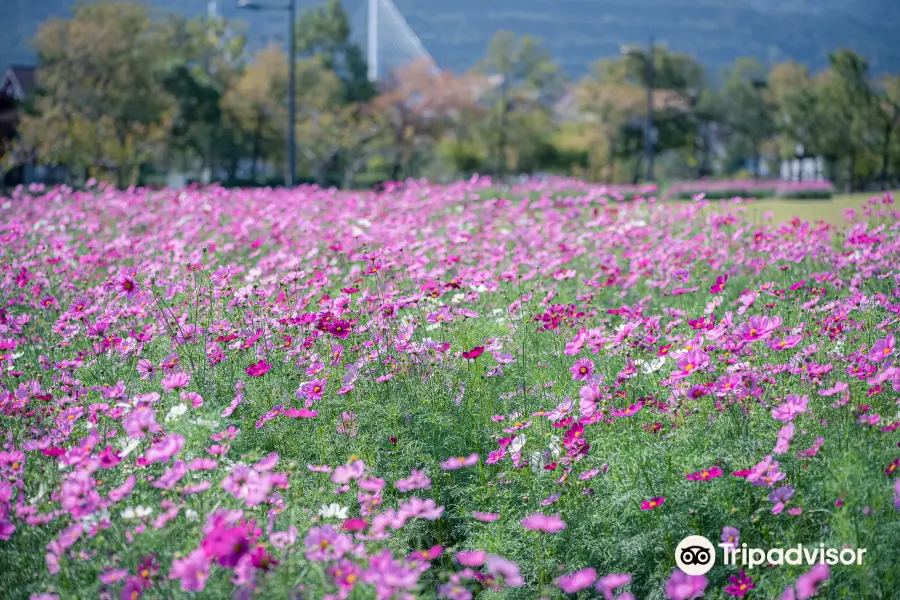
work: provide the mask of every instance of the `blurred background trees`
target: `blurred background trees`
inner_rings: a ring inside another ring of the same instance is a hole
[[[637,182],[644,177],[648,82],[653,87],[652,150],[657,180],[720,176],[777,177],[780,160],[822,157],[826,176],[845,189],[889,188],[900,178],[900,75],[871,76],[867,59],[846,48],[830,53],[826,70],[814,73],[794,62],[764,65],[753,59],[738,59],[724,72],[709,74],[695,58],[657,46],[651,51],[637,47],[599,60],[581,81],[569,81],[540,39],[499,30],[468,73],[438,72],[428,60],[411,63],[370,83],[363,51],[351,41],[350,19],[338,0],[331,0],[300,15],[293,31],[296,38],[297,166],[304,182],[349,187],[422,176],[440,180],[482,172],[502,177],[528,173],[568,174],[611,183]],[[121,186],[164,182],[168,173],[188,173],[191,179],[246,185],[278,184],[284,166],[288,95],[288,63],[284,48],[274,44],[250,54],[246,48],[241,24],[211,17],[196,18],[151,14],[141,3],[105,2],[78,5],[71,17],[46,21],[32,43],[38,54],[37,89],[21,106],[15,133],[0,142],[5,168],[26,162],[61,167],[69,184],[101,176]]]

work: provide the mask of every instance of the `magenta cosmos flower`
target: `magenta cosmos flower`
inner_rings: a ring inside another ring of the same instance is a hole
[[[686,479],[693,481],[708,481],[708,480],[721,477],[723,473],[722,469],[717,466],[712,466],[707,469],[687,474]]]
[[[546,533],[556,533],[566,529],[566,524],[561,518],[559,514],[549,515],[545,515],[541,513],[535,513],[523,519],[522,524],[523,528],[527,530],[538,531]]]
[[[655,497],[651,499],[643,501],[640,506],[640,509],[645,511],[648,510],[652,510],[662,505],[665,501],[665,497]]]
[[[246,372],[249,376],[253,377],[257,377],[265,375],[271,368],[271,364],[264,359],[252,364],[246,368]]]

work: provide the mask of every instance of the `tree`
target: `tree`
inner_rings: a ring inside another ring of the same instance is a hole
[[[731,139],[731,150],[734,155],[754,158],[754,174],[759,177],[761,170],[762,145],[776,133],[774,114],[775,109],[768,87],[768,75],[764,67],[754,59],[740,58],[733,64],[723,87],[723,97],[727,112],[725,120]]]
[[[615,180],[615,162],[622,150],[622,142],[627,127],[646,114],[646,98],[644,90],[639,86],[627,81],[622,61],[602,60],[594,65],[591,75],[584,78],[575,89],[576,100],[585,128],[592,133],[590,137],[589,163],[602,177],[611,182]],[[606,157],[605,170],[600,164],[602,154]]]
[[[900,128],[900,75],[883,76],[878,82],[875,89],[875,105],[876,126],[880,128],[881,142],[881,166],[880,179],[882,190],[889,189],[889,175],[893,159],[892,150],[897,133]]]
[[[176,103],[167,145],[170,155],[179,155],[187,168],[197,158],[201,170],[213,166],[226,155],[235,153],[236,132],[227,126],[222,107],[222,98],[234,80],[239,76],[244,50],[244,38],[236,33],[224,20],[215,18],[193,19],[171,16],[167,24],[167,33],[170,45],[176,50],[177,56],[163,78],[163,86]]]
[[[85,171],[97,164],[114,173],[119,185],[137,183],[142,165],[157,158],[163,149],[173,103],[160,82],[172,56],[160,23],[151,20],[146,9],[136,3],[118,2],[79,5],[71,19],[52,19],[42,25],[34,41],[41,63],[36,77],[41,87],[32,113],[23,118],[20,129],[21,142],[26,150],[34,152],[44,164],[62,164]]]
[[[817,156],[823,151],[821,134],[826,125],[823,121],[821,92],[819,83],[810,76],[806,67],[791,61],[776,65],[769,74],[769,86],[773,101],[777,108],[776,124],[779,134],[781,156],[803,158],[808,155]]]
[[[383,87],[383,91],[373,102],[374,109],[382,118],[384,124],[391,135],[391,145],[394,156],[390,179],[397,181],[401,179],[415,153],[424,149],[438,138],[445,129],[451,127],[460,115],[471,114],[477,106],[471,90],[471,80],[465,76],[457,77],[447,72],[437,72],[431,60],[421,59],[392,72]]]
[[[505,172],[509,158],[507,154],[511,135],[515,137],[515,145],[523,143],[528,136],[528,119],[516,118],[526,111],[546,111],[552,102],[561,95],[564,78],[560,69],[539,40],[527,35],[517,38],[514,33],[499,30],[489,42],[485,56],[478,68],[481,73],[494,76],[499,80],[497,86],[489,95],[493,108],[491,129],[494,133],[496,153],[496,171],[501,175]]]
[[[287,69],[285,53],[277,46],[271,45],[255,54],[253,60],[239,77],[235,78],[221,100],[221,106],[227,121],[236,133],[240,145],[248,148],[251,161],[250,179],[256,180],[260,159],[266,156],[284,157],[283,142],[287,128],[286,100],[287,96]]]
[[[373,85],[368,79],[368,67],[361,48],[350,41],[351,28],[348,15],[341,4],[340,0],[329,0],[322,6],[308,10],[301,14],[295,30],[298,52],[309,57],[318,56],[326,68],[335,72],[343,86],[343,101],[347,103],[366,102],[374,98],[377,92]]]
[[[848,190],[854,189],[860,177],[859,169],[861,160],[874,141],[870,125],[873,112],[874,95],[868,81],[868,62],[851,50],[839,50],[829,56],[830,67],[821,75],[820,84],[823,120],[828,125],[823,130],[823,153],[832,166],[844,161],[846,177],[843,182]]]

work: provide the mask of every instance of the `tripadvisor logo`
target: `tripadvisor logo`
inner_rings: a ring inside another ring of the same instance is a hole
[[[746,543],[738,547],[728,544],[722,543],[717,546],[723,550],[723,564],[745,566],[750,570],[756,566],[767,565],[780,566],[785,564],[792,565],[838,564],[849,565],[855,564],[861,566],[867,549],[839,548],[826,548],[824,544],[813,546],[805,546],[801,544],[788,548],[772,548],[767,550],[748,547]],[[715,546],[705,536],[687,536],[676,546],[675,559],[678,568],[688,575],[702,575],[711,570],[715,563],[716,557]]]
[[[694,576],[706,574],[714,565],[715,561],[715,547],[706,537],[694,535],[695,536],[688,536],[679,543],[675,551],[675,560],[677,565],[685,574]]]

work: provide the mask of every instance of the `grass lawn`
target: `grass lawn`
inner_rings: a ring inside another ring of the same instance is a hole
[[[772,213],[770,221],[776,223],[781,223],[797,217],[805,221],[812,221],[823,220],[832,224],[840,224],[844,222],[843,211],[848,208],[853,208],[860,212],[870,198],[883,195],[882,193],[870,192],[839,195],[827,200],[776,199],[778,198],[756,200],[747,205],[747,216],[751,221],[762,222],[763,216],[768,212]],[[711,204],[721,209],[726,201],[716,201]],[[898,192],[892,192],[895,196]]]

